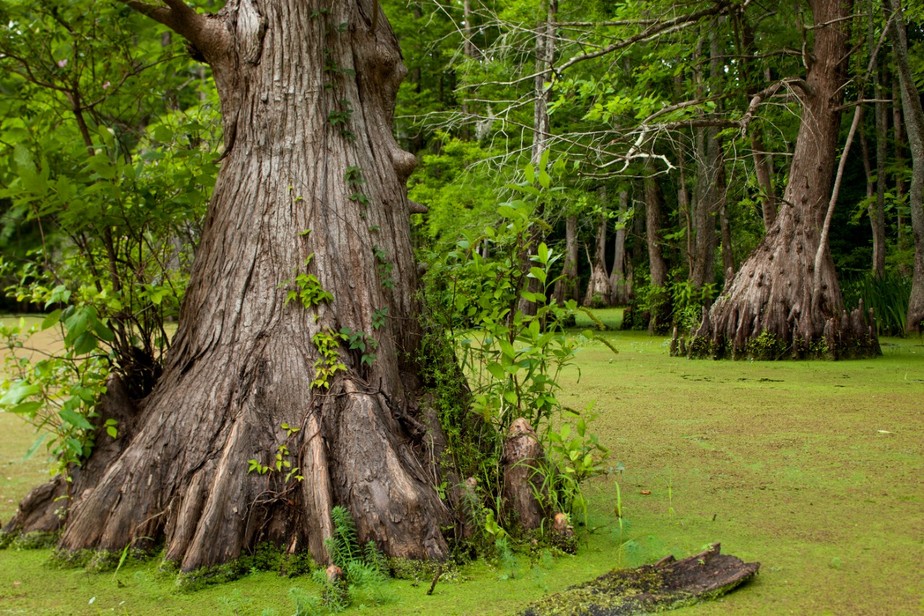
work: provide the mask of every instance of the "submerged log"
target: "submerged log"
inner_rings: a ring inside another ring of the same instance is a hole
[[[759,570],[760,563],[746,563],[733,556],[720,554],[720,544],[716,543],[704,552],[678,561],[671,555],[654,564],[642,566],[634,569],[614,570],[595,579],[549,596],[529,606],[522,612],[522,616],[626,616],[666,610],[690,605],[699,601],[718,598],[753,578]]]

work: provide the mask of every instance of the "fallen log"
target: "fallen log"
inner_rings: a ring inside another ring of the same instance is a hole
[[[667,610],[690,605],[703,600],[714,599],[729,592],[754,577],[760,568],[760,563],[745,563],[736,557],[720,554],[720,544],[716,543],[704,552],[678,561],[672,556],[668,556],[654,564],[631,569],[614,570],[595,579],[546,597],[530,605],[522,612],[522,616],[627,616]]]

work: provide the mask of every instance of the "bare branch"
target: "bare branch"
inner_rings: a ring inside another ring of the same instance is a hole
[[[557,74],[562,72],[577,63],[602,56],[627,47],[635,43],[653,38],[659,35],[676,31],[694,23],[705,17],[728,13],[732,5],[722,2],[711,8],[687,15],[683,15],[673,19],[653,24],[641,32],[633,36],[615,43],[597,51],[573,57],[556,69]]]
[[[753,96],[746,111],[739,121],[740,127],[740,133],[743,138],[746,135],[748,127],[757,109],[764,100],[773,96],[784,87],[794,87],[800,90],[804,93],[809,93],[809,87],[806,81],[800,78],[787,78],[776,82],[765,88]]]

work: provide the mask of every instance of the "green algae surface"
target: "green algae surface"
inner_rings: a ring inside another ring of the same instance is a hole
[[[763,564],[756,580],[724,597],[671,612],[680,616],[810,614],[920,614],[924,585],[920,571],[924,515],[924,339],[882,339],[884,356],[878,359],[840,362],[719,362],[668,357],[668,340],[639,333],[611,331],[601,334],[620,351],[617,355],[598,341],[580,351],[576,367],[565,375],[563,402],[579,410],[594,402],[595,430],[625,470],[594,480],[588,488],[590,507],[588,528],[579,528],[579,555],[555,557],[542,553],[503,563],[478,562],[462,567],[454,580],[439,581],[432,596],[426,595],[431,579],[398,580],[388,584],[388,602],[375,606],[353,606],[346,614],[513,614],[547,594],[589,580],[615,568],[651,563],[672,552],[678,559],[701,551],[708,544],[721,541],[723,552]],[[51,550],[0,550],[0,614],[294,614],[291,589],[318,592],[310,577],[290,578],[261,571],[192,593],[177,590],[174,576],[160,572],[157,561],[127,563],[115,574],[51,567]],[[0,521],[6,522],[29,487],[48,477],[41,450],[26,461],[22,457],[36,439],[30,426],[0,412]],[[621,488],[622,525],[614,515],[617,480]],[[608,326],[618,323],[618,311],[596,312]]]

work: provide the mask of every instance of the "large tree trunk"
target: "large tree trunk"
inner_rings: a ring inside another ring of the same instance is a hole
[[[117,550],[132,542],[165,543],[166,557],[186,570],[228,561],[262,540],[310,552],[318,561],[328,560],[323,541],[331,532],[330,508],[339,504],[350,509],[362,541],[374,540],[388,555],[423,559],[444,559],[448,549],[440,528],[451,518],[437,494],[437,465],[427,444],[436,429],[426,417],[415,361],[420,340],[414,259],[412,254],[404,182],[414,165],[414,157],[399,149],[391,133],[394,98],[404,72],[397,43],[375,0],[253,2],[230,0],[218,15],[206,17],[175,0],[158,7],[126,2],[186,36],[213,67],[222,105],[227,147],[168,363],[152,394],[133,409],[120,408],[120,446],[103,467],[92,459],[75,478],[72,504],[59,546],[66,550],[89,548]],[[374,357],[349,350],[341,332],[364,340]],[[272,464],[277,452],[305,478],[300,481]],[[264,474],[248,471],[250,459],[270,467]],[[288,292],[303,296],[287,303]]]
[[[875,355],[880,352],[874,329],[861,311],[849,316],[844,313],[843,302],[830,253],[821,241],[833,181],[841,113],[840,109],[849,49],[849,30],[852,2],[840,0],[814,0],[810,2],[815,25],[812,53],[806,56],[808,71],[801,93],[802,119],[781,209],[763,241],[742,266],[726,291],[705,315],[689,349],[692,356],[768,358],[817,356],[842,357]]]
[[[895,15],[891,31],[894,52],[898,74],[902,106],[912,161],[912,177],[909,193],[909,201],[914,239],[914,267],[910,300],[906,320],[906,330],[920,332],[924,318],[924,112],[919,94],[912,77],[909,65],[906,31],[900,0],[889,0],[890,9]]]

